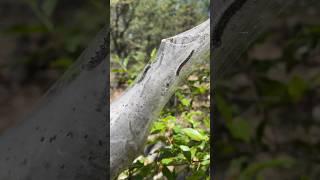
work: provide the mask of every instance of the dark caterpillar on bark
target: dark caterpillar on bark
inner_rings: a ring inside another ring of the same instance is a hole
[[[90,70],[95,68],[96,67],[106,58],[107,54],[107,48],[108,36],[104,38],[103,43],[104,44],[101,44],[93,57],[91,57],[90,61],[85,65],[85,69]]]
[[[183,66],[189,61],[192,56],[194,52],[194,50],[192,50],[190,54],[188,56],[179,66],[176,72],[176,76],[178,76]]]

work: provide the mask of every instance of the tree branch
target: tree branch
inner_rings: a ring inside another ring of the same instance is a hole
[[[122,95],[121,97],[111,104],[110,111],[110,127],[111,133],[110,139],[111,145],[110,154],[111,178],[114,178],[132,162],[136,156],[142,153],[142,149],[148,135],[150,126],[152,122],[158,115],[163,107],[183,80],[195,69],[201,64],[209,60],[209,37],[210,28],[209,19],[198,26],[190,30],[170,38],[162,40],[157,56],[157,60],[152,64],[147,66],[142,73],[137,79],[135,84]]]
[[[106,26],[78,59],[78,60],[49,91],[40,103],[38,107],[18,126],[8,130],[1,135],[0,140],[0,179],[14,180],[21,179],[25,180],[30,179],[41,180],[39,179],[56,180],[86,180],[90,179],[95,180],[106,179],[107,175],[106,139],[107,115],[107,88],[108,80],[106,59],[108,54],[108,31]]]

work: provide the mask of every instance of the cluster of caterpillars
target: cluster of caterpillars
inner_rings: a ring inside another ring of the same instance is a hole
[[[108,36],[107,36],[103,38],[103,44],[100,45],[98,50],[97,50],[95,54],[86,65],[86,69],[90,70],[96,67],[106,58],[107,54],[107,46]]]
[[[194,52],[194,50],[192,50],[190,54],[188,56],[178,67],[176,72],[176,76],[179,76],[181,70],[184,65],[189,61],[192,56]],[[148,64],[145,68],[141,77],[138,81],[138,83],[142,81],[144,78],[149,69],[151,68],[150,64]]]

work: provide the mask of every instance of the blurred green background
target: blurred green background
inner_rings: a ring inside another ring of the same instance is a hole
[[[0,3],[0,133],[5,129],[15,124],[24,113],[28,112],[43,94],[78,57],[94,36],[106,24],[106,2],[99,0],[92,0],[88,1],[80,0],[70,0],[66,1],[60,0],[1,0]]]
[[[214,100],[216,104],[215,111],[214,149],[215,155],[213,165],[216,165],[217,170],[214,178],[219,179],[234,180],[238,179],[249,180],[253,179],[294,180],[317,180],[320,176],[320,45],[320,22],[319,5],[301,8],[293,9],[272,22],[269,30],[260,37],[236,63],[229,66],[225,71],[225,78],[212,83],[217,83]]]
[[[171,99],[162,112],[160,117],[156,120],[152,127],[145,150],[144,155],[137,157],[130,167],[119,176],[120,179],[209,179],[209,168],[210,162],[209,149],[209,133],[210,129],[209,118],[209,62],[206,66],[201,67],[188,78]],[[111,6],[111,102],[122,94],[125,89],[130,85],[148,62],[155,58],[161,39],[167,38],[176,35],[197,25],[208,19],[209,0],[202,0],[198,1],[190,0],[168,0],[164,1],[154,0],[112,0]]]

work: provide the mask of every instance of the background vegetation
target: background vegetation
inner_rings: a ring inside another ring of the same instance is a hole
[[[209,69],[208,65],[200,68],[197,72],[193,73],[170,101],[162,112],[158,120],[153,124],[146,148],[144,156],[137,157],[130,168],[120,175],[118,179],[174,179],[178,178],[189,179],[209,179],[209,162],[210,164],[209,147]],[[165,1],[151,0],[114,0],[111,5],[111,26],[112,28],[111,37],[111,101],[119,96],[133,81],[142,70],[145,65],[156,55],[157,49],[160,44],[161,39],[170,37],[189,29],[199,24],[208,18],[209,1],[205,0],[198,1],[188,0],[169,0]]]
[[[13,125],[25,113],[29,111],[37,101],[44,93],[77,58],[95,35],[106,23],[106,2],[99,0],[70,0],[66,1],[60,0],[1,0],[0,3],[0,133],[5,129]]]
[[[216,104],[215,113],[215,153],[214,162],[217,168],[215,179],[267,179],[284,180],[288,179],[312,180],[319,179],[320,175],[320,91],[320,30],[319,13],[314,6],[298,10],[294,10],[272,22],[272,28],[263,35],[258,41],[253,44],[240,60],[225,70],[226,77],[217,82],[216,94],[214,100]]]

